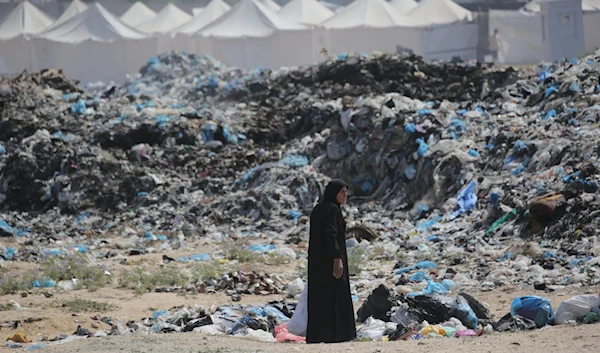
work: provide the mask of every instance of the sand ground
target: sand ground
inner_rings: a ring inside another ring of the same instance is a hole
[[[473,338],[448,339],[436,338],[414,341],[384,342],[356,342],[332,345],[276,344],[265,343],[230,337],[220,337],[194,333],[183,333],[119,336],[83,339],[74,342],[44,347],[43,352],[73,353],[78,352],[160,352],[166,353],[269,352],[329,352],[333,351],[384,352],[406,351],[411,352],[530,352],[596,352],[600,344],[600,324],[575,326],[557,326],[535,331],[511,334],[501,333]],[[132,319],[136,320],[150,316],[154,309],[168,309],[176,306],[197,304],[207,307],[231,302],[225,294],[201,294],[184,296],[174,293],[150,293],[138,296],[127,290],[105,288],[95,292],[83,290],[71,292],[57,292],[53,298],[45,298],[38,292],[23,298],[19,295],[0,297],[0,304],[14,299],[23,306],[23,310],[0,311],[0,324],[17,320],[21,321],[18,328],[0,327],[0,336],[4,339],[16,332],[24,332],[37,343],[45,336],[51,338],[61,333],[71,334],[79,324],[94,331],[92,324],[98,325],[100,330],[108,328],[107,324],[91,319],[92,313],[82,313],[74,314],[56,305],[62,301],[75,298],[81,298],[118,305],[118,309],[101,314],[125,322]],[[489,292],[471,293],[487,304],[495,317],[499,318],[508,312],[513,298],[521,295],[535,294],[547,297],[556,309],[559,303],[573,295],[599,292],[599,288],[579,289],[568,289],[551,293],[535,292],[510,288],[504,288]],[[260,303],[282,299],[281,295],[261,296],[242,296],[241,304]]]
[[[241,352],[308,352],[312,353],[352,351],[363,352],[461,352],[526,352],[530,353],[547,352],[596,352],[600,346],[600,324],[592,325],[551,327],[540,330],[512,334],[500,333],[473,338],[448,339],[444,338],[432,338],[416,341],[382,342],[357,342],[331,345],[271,344],[224,336],[208,336],[197,333],[182,333],[117,336],[97,338],[86,338],[72,342],[56,345],[50,342],[40,351],[67,353],[117,352],[206,353]],[[222,293],[210,294],[147,293],[139,296],[126,289],[104,288],[94,292],[80,290],[68,292],[52,289],[53,297],[48,299],[42,294],[46,289],[34,289],[25,298],[18,294],[0,296],[0,305],[6,304],[11,300],[18,302],[24,309],[0,311],[0,337],[3,341],[16,332],[23,332],[37,344],[45,338],[51,339],[61,334],[72,334],[79,325],[93,331],[110,328],[107,324],[90,318],[96,313],[90,312],[74,313],[62,307],[61,302],[78,298],[115,304],[115,310],[100,313],[122,323],[151,316],[154,310],[198,304],[206,308],[231,303],[231,298]],[[550,293],[512,287],[504,287],[485,292],[469,292],[487,305],[497,320],[508,313],[513,299],[522,295],[539,295],[548,298],[555,309],[564,300],[574,295],[600,293],[600,288],[577,288],[569,287]],[[131,257],[127,260],[157,265],[161,263],[163,253],[174,257],[191,255],[203,251],[218,251],[215,244],[198,242],[185,249]],[[294,279],[298,263],[271,266],[267,264],[243,263],[236,267],[244,271],[256,270],[279,275],[287,280]],[[243,295],[240,304],[258,304],[284,299],[284,295]],[[2,265],[14,271],[30,271],[38,265],[20,262],[8,262]],[[369,270],[390,273],[393,262],[385,263],[378,262]],[[117,258],[105,261],[115,272],[130,265],[120,265]],[[20,321],[17,328],[12,327],[15,321]],[[9,351],[1,344],[0,351]],[[361,304],[359,300],[355,305],[357,310]],[[378,279],[372,281],[385,282],[384,278]]]

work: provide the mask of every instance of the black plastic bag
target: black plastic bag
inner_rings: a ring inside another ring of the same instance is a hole
[[[390,322],[391,309],[397,304],[395,297],[386,286],[382,285],[376,288],[358,310],[357,315],[357,321],[361,323],[365,322],[370,316],[385,322]]]
[[[455,299],[450,297],[439,295],[419,295],[412,297],[405,297],[404,302],[408,304],[409,308],[407,311],[417,317],[420,322],[425,321],[435,325],[436,324],[442,323],[454,316],[457,309],[457,303]]]
[[[519,316],[513,316],[509,313],[502,318],[496,325],[494,328],[495,331],[500,332],[504,332],[508,331],[513,332],[526,331],[533,330],[537,328],[535,321]]]

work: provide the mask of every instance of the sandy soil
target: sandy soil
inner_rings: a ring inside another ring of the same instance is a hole
[[[414,352],[530,352],[595,352],[600,344],[600,324],[572,327],[553,327],[536,331],[513,334],[496,334],[475,338],[453,339],[427,339],[423,340],[380,343],[372,342],[357,342],[335,345],[271,344],[230,337],[207,336],[195,333],[139,335],[83,339],[59,345],[50,344],[41,351],[66,353],[79,352],[175,352],[179,353],[258,352],[336,352],[340,351],[377,352],[407,351]],[[47,290],[34,289],[26,298],[18,294],[0,297],[0,304],[6,304],[12,299],[24,307],[20,310],[0,311],[0,339],[5,340],[16,332],[23,332],[37,344],[45,338],[53,338],[61,334],[72,334],[80,325],[93,331],[110,328],[107,324],[92,319],[93,312],[73,313],[60,306],[63,301],[79,298],[118,305],[114,311],[100,313],[122,323],[151,316],[153,310],[171,308],[183,305],[200,305],[206,308],[231,303],[231,298],[222,293],[207,294],[149,293],[139,296],[127,289],[104,288],[94,292],[83,290],[69,292],[53,289],[48,290],[55,295],[49,299],[41,294]],[[490,292],[469,292],[488,305],[493,315],[498,319],[509,312],[512,301],[515,297],[523,295],[539,295],[548,298],[555,309],[564,300],[574,295],[600,293],[600,288],[566,288],[552,293],[511,287],[502,287]],[[128,265],[119,265],[119,259],[108,259],[105,264],[116,271],[132,264],[142,262],[152,266],[162,264],[162,253],[173,257],[191,255],[204,251],[209,252],[218,250],[214,244],[200,242],[184,249],[127,258]],[[298,263],[273,266],[262,264],[245,263],[235,266],[244,271],[255,270],[280,275],[287,280],[294,279]],[[283,295],[260,296],[256,295],[244,295],[240,304],[258,304],[284,299]],[[17,262],[3,264],[12,271],[26,271],[34,269],[37,265]],[[376,268],[369,266],[371,270],[389,273],[394,263],[378,263]],[[384,279],[373,279],[374,283],[385,283]],[[17,328],[10,327],[14,321],[20,321]],[[356,310],[362,302],[355,302]],[[8,351],[2,344],[0,351]]]
[[[474,338],[450,339],[427,339],[419,341],[410,341],[379,343],[373,342],[357,342],[335,345],[271,344],[230,337],[218,337],[195,333],[140,335],[84,339],[69,343],[44,347],[43,352],[149,352],[206,353],[229,352],[323,352],[355,350],[361,352],[379,352],[403,350],[413,352],[457,352],[465,350],[469,352],[587,352],[596,351],[600,341],[600,324],[571,327],[553,327],[535,331],[513,334],[496,334]],[[116,304],[119,308],[101,315],[124,321],[151,316],[151,309],[168,309],[176,306],[197,304],[208,307],[229,303],[230,299],[223,294],[203,294],[183,296],[175,293],[152,293],[136,296],[131,291],[107,288],[95,292],[81,291],[57,293],[53,298],[45,298],[39,293],[22,298],[18,295],[0,297],[0,304],[13,300],[20,303],[25,309],[0,312],[0,324],[20,319],[19,328],[0,327],[0,335],[4,339],[16,332],[24,332],[37,343],[45,336],[51,338],[61,333],[71,334],[79,324],[94,331],[92,324],[98,325],[101,330],[109,327],[105,324],[91,319],[92,313],[82,313],[74,315],[56,304],[69,299],[80,298]],[[599,292],[599,288],[580,290],[573,289],[548,293],[505,288],[490,292],[471,293],[490,306],[492,312],[497,319],[507,313],[513,298],[531,293],[549,298],[555,308],[560,302],[573,295]],[[261,303],[282,299],[282,295],[266,296],[243,296],[240,304]]]

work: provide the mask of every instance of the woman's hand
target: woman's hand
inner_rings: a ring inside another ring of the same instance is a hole
[[[335,258],[333,262],[333,276],[337,279],[338,279],[342,276],[344,268],[343,263],[341,258]]]

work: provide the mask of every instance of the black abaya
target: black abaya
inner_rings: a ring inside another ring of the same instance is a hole
[[[346,225],[339,205],[335,197],[346,183],[334,180],[328,185],[323,201],[314,208],[310,220],[310,235],[308,257],[308,314],[307,343],[330,343],[350,341],[356,338],[355,319],[349,280],[348,261],[345,240],[345,229]],[[333,276],[334,258],[341,258],[344,266],[343,274],[338,280]]]

